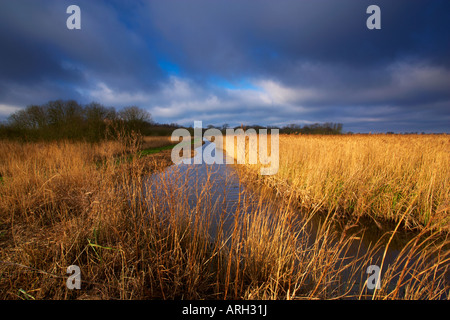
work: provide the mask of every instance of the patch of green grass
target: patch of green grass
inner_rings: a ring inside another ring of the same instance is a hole
[[[154,148],[150,148],[142,150],[139,152],[139,156],[145,156],[151,154],[157,153],[162,151],[165,150],[173,149],[174,148],[176,144],[172,144],[174,145],[169,145],[161,147]]]
[[[166,150],[172,149],[177,145],[189,144],[193,144],[199,140],[197,139],[193,139],[190,143],[188,142],[182,142],[178,144],[173,144],[161,147],[144,149],[145,150],[141,150],[138,154],[140,157],[156,153]]]
[[[137,157],[142,157],[153,154],[158,153],[165,150],[169,150],[180,144],[180,145],[187,144],[191,145],[198,141],[198,139],[194,139],[190,142],[186,142],[176,143],[160,147],[143,149],[137,153]],[[115,158],[115,164],[118,165],[123,164],[121,163],[131,162],[133,158],[136,155],[132,154],[130,154],[123,156],[119,156]],[[106,161],[98,161],[96,162],[97,168],[99,168],[106,163],[104,162]],[[1,179],[0,182],[1,184]]]

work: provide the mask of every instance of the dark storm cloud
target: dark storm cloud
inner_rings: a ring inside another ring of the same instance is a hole
[[[157,121],[193,124],[194,119],[214,124],[287,124],[293,121],[302,124],[328,121],[343,122],[346,130],[360,131],[448,131],[450,96],[450,38],[450,1],[328,0],[305,1],[293,0],[271,1],[230,0],[222,1],[173,0],[169,1],[48,1],[44,2],[7,0],[0,3],[0,116],[31,103],[43,103],[50,99],[71,98],[84,102],[95,100],[108,105],[120,106],[135,104],[148,109]],[[71,4],[78,4],[82,10],[82,30],[67,30],[65,9]],[[367,30],[366,25],[366,9],[371,3],[381,7],[381,30]]]
[[[430,59],[449,64],[448,28],[450,24],[447,18],[450,5],[444,1],[375,1],[382,9],[382,29],[374,32],[365,27],[367,16],[365,8],[374,1],[334,0],[302,1],[285,1],[195,1],[198,5],[192,5],[192,1],[184,1],[150,2],[150,16],[149,23],[159,30],[168,44],[178,44],[174,46],[167,45],[168,52],[193,72],[216,73],[233,76],[248,72],[257,72],[263,75],[295,78],[299,76],[291,73],[291,69],[299,63],[309,62],[346,65],[362,67],[366,66],[379,66],[407,56]]]
[[[157,84],[157,75],[161,73],[154,58],[141,37],[128,29],[117,18],[120,13],[114,8],[99,2],[87,1],[79,1],[79,5],[83,8],[82,13],[83,29],[78,31],[71,31],[66,28],[66,9],[73,1],[5,1],[0,4],[0,42],[2,46],[0,53],[0,92],[10,91],[9,98],[14,91],[20,93],[23,87],[30,86],[30,92],[35,87],[58,87],[54,94],[44,95],[42,99],[73,98],[82,96],[79,91],[88,90],[99,82],[106,82],[113,88],[124,88],[129,90],[154,88]],[[27,103],[33,102],[22,98]]]

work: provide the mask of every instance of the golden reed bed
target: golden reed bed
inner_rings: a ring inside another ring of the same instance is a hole
[[[149,186],[145,179],[149,173],[166,165],[157,157],[134,157],[129,161],[117,162],[117,156],[137,152],[136,144],[132,141],[94,144],[65,142],[25,144],[4,141],[0,143],[0,299],[334,299],[341,298],[360,299],[449,299],[450,287],[444,276],[450,262],[449,240],[442,241],[435,233],[425,239],[417,237],[408,242],[400,252],[398,258],[383,269],[381,289],[374,291],[367,290],[366,266],[373,263],[373,253],[379,246],[362,253],[359,259],[344,263],[342,256],[351,246],[359,246],[358,237],[344,237],[327,222],[317,231],[314,244],[308,244],[307,219],[299,215],[296,207],[300,200],[311,206],[327,194],[321,204],[333,210],[355,198],[359,209],[369,206],[371,190],[391,182],[393,189],[404,193],[403,205],[394,210],[408,209],[410,224],[421,223],[420,216],[415,217],[416,202],[427,209],[427,201],[435,205],[430,207],[432,217],[441,214],[445,220],[447,211],[437,211],[442,204],[439,199],[447,200],[448,154],[442,151],[449,146],[447,137],[318,137],[281,137],[280,142],[280,170],[278,175],[263,178],[283,194],[293,190],[300,197],[278,202],[274,212],[268,212],[263,203],[273,198],[269,192],[261,192],[257,207],[243,194],[236,206],[244,211],[251,207],[251,214],[234,213],[235,223],[230,234],[219,227],[213,240],[208,237],[210,212],[216,206],[208,190],[215,187],[213,180],[207,179],[207,184],[195,191],[199,200],[193,209],[189,203],[188,185],[162,181]],[[75,264],[81,269],[81,290],[71,290],[66,287],[67,267]],[[416,197],[408,197],[406,190],[420,190]],[[373,208],[385,205],[382,196]],[[256,174],[248,174],[251,179],[255,180]]]
[[[296,197],[301,207],[319,209],[348,217],[371,217],[375,221],[388,221],[397,222],[401,220],[404,227],[421,229],[428,224],[432,228],[444,231],[450,231],[450,137],[446,135],[344,135],[336,136],[314,135],[279,135],[279,169],[277,174],[269,176],[262,176],[258,174],[261,165],[245,165],[246,171],[256,180],[263,182],[287,197]]]

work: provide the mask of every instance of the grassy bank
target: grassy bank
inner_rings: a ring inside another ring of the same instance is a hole
[[[166,150],[170,150],[174,148],[179,142],[175,141],[175,142],[171,140],[171,137],[144,137],[142,145],[140,148],[139,155],[144,156],[161,152]],[[191,153],[193,157],[195,139],[193,139],[189,142],[182,142],[180,144],[186,143],[191,145]]]

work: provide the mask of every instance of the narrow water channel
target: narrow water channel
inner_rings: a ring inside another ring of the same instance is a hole
[[[213,148],[211,152],[202,152],[207,148],[215,144],[205,139],[203,145],[195,150],[195,156],[192,158],[185,158],[179,163],[173,165],[160,172],[156,173],[151,176],[151,181],[150,185],[159,190],[168,189],[155,187],[162,185],[166,186],[170,185],[173,198],[186,199],[190,207],[201,211],[208,216],[210,233],[210,237],[214,238],[217,232],[217,228],[222,228],[229,232],[234,225],[235,215],[250,214],[256,206],[260,205],[257,192],[247,187],[241,182],[237,173],[233,166],[224,164],[229,160],[227,155],[219,149]],[[206,164],[214,162],[207,158],[223,159],[222,164]],[[207,207],[196,208],[199,202],[208,203]],[[266,201],[264,205],[267,208],[274,205]]]
[[[197,148],[195,158],[186,158],[179,163],[171,166],[162,171],[151,176],[148,185],[153,186],[163,185],[167,187],[155,190],[156,194],[160,190],[170,190],[170,196],[175,199],[180,199],[179,203],[187,203],[192,211],[208,220],[209,236],[213,239],[216,235],[218,230],[227,232],[231,232],[235,221],[235,217],[245,214],[251,215],[254,210],[263,210],[269,215],[277,210],[277,198],[261,200],[258,191],[240,181],[238,174],[233,165],[227,165],[227,155],[213,146],[212,156],[223,158],[222,164],[205,164],[212,162],[207,159],[209,152],[203,153],[205,148],[211,148],[214,143],[205,139],[205,144],[201,147]],[[390,264],[394,262],[401,251],[403,245],[408,239],[403,239],[404,235],[400,232],[396,238],[391,242],[385,252],[386,244],[389,237],[385,236],[386,242],[368,257],[367,252],[372,249],[377,241],[384,233],[377,228],[369,228],[363,233],[360,227],[353,231],[358,231],[357,236],[349,234],[357,239],[349,247],[342,251],[340,269],[344,263],[352,264],[351,268],[343,272],[343,281],[356,278],[365,279],[369,276],[366,272],[369,265],[375,265],[380,266],[383,260],[383,267],[380,274],[381,278]],[[307,233],[308,240],[306,250],[314,245],[317,240],[316,237],[323,221],[323,217],[310,220],[307,227],[303,226],[301,231]],[[354,294],[360,292],[362,285],[361,281],[355,283]],[[399,276],[394,276],[388,286],[394,286]],[[446,273],[447,285],[450,281],[450,276],[447,269]],[[199,164],[192,164],[200,161],[193,161],[201,157],[203,161]],[[197,206],[200,201],[209,205],[207,206]],[[414,256],[410,263],[414,264]],[[355,273],[359,273],[359,277],[355,277]],[[167,210],[171,209],[168,203]],[[409,279],[407,274],[404,279]]]

